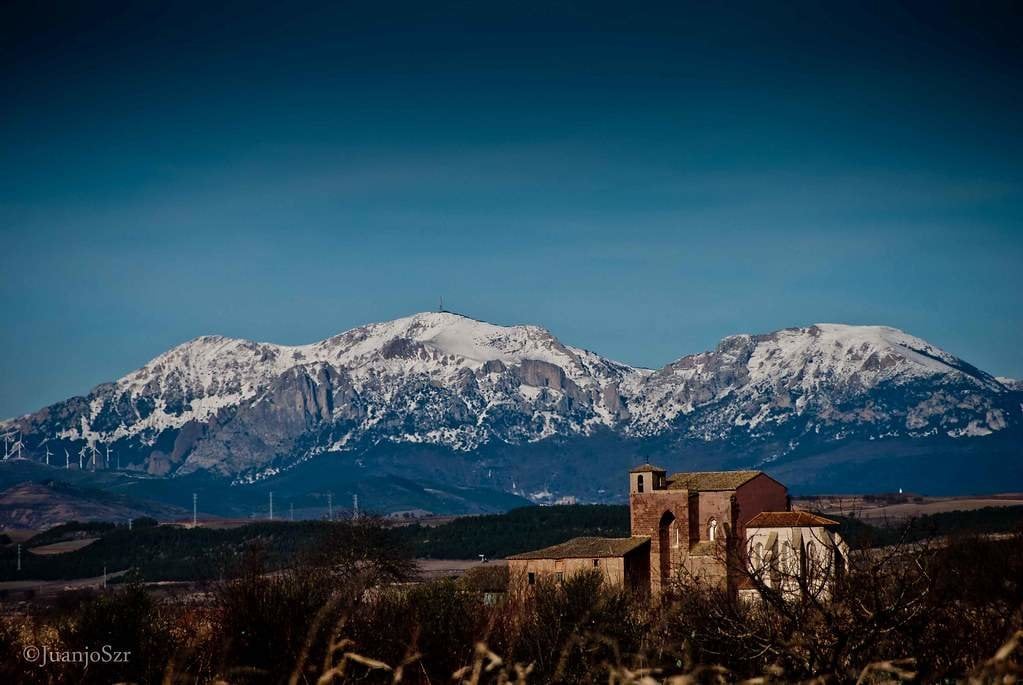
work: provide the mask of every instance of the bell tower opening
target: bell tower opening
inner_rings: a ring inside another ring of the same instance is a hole
[[[640,494],[653,491],[666,489],[667,485],[666,471],[659,467],[648,464],[644,464],[633,469],[629,472],[630,489],[629,487],[630,494]]]

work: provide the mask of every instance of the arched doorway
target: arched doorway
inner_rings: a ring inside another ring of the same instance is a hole
[[[658,544],[660,581],[662,586],[669,582],[672,576],[672,547],[675,533],[672,531],[677,527],[673,525],[676,520],[674,515],[670,512],[665,512],[661,517],[658,528]]]

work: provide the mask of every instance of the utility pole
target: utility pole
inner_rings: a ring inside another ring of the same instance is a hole
[[[353,519],[359,519],[359,512],[358,495],[353,493]]]
[[[269,493],[269,518],[272,522],[273,518],[273,493],[271,490]]]
[[[193,493],[193,528],[195,528],[197,524],[197,493]]]
[[[332,521],[333,519],[332,496],[332,492],[328,492],[328,519]]]

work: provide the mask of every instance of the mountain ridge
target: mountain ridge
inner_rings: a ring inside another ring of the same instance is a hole
[[[98,386],[89,393],[0,424],[5,432],[20,431],[28,457],[38,461],[46,443],[58,454],[87,450],[112,448],[125,470],[159,476],[207,472],[242,483],[270,478],[305,461],[328,455],[357,466],[371,453],[395,467],[414,445],[430,445],[468,458],[471,463],[453,480],[524,494],[575,495],[571,488],[551,492],[544,479],[511,458],[495,467],[490,454],[517,447],[525,461],[533,447],[551,439],[600,443],[599,435],[614,435],[633,454],[659,444],[694,453],[725,447],[748,466],[763,467],[801,453],[811,445],[832,447],[843,441],[935,438],[972,439],[1020,426],[1019,389],[896,327],[821,323],[760,334],[739,334],[723,338],[713,350],[684,356],[658,369],[642,369],[561,342],[548,329],[533,325],[501,326],[448,312],[429,312],[354,328],[315,343],[290,346],[212,335],[186,341],[115,381]],[[435,464],[423,475],[435,478],[445,468]]]

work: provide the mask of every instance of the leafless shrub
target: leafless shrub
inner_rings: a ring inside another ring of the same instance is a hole
[[[756,601],[697,578],[681,577],[656,598],[643,597],[604,583],[599,573],[583,573],[517,590],[497,599],[493,592],[502,572],[489,569],[459,581],[407,584],[408,560],[389,550],[382,555],[342,548],[332,559],[324,550],[291,569],[267,569],[254,552],[233,576],[194,601],[161,602],[140,586],[83,599],[80,604],[0,616],[0,674],[5,682],[159,682],[292,683],[457,683],[464,685],[601,682],[617,685],[747,682],[861,683],[956,680],[980,683],[1023,677],[1023,538],[1007,539],[970,537],[897,546],[849,554],[842,583],[822,585],[817,580],[831,577],[823,556],[820,566],[746,567],[742,586],[756,591]],[[148,654],[135,670],[118,674],[70,669],[45,672],[18,657],[25,644],[69,648],[82,639],[105,639],[107,622],[115,617],[124,631],[112,639]],[[357,545],[361,531],[342,531],[340,536]]]

